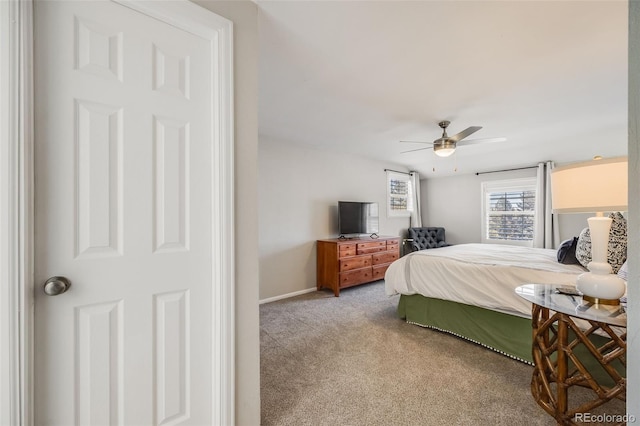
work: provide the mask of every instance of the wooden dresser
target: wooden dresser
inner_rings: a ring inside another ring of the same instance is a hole
[[[317,241],[317,289],[328,288],[332,290],[337,298],[341,289],[382,279],[389,264],[399,258],[399,237],[380,237],[375,239],[366,237],[350,239],[329,239]]]

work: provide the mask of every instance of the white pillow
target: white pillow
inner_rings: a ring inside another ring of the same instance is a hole
[[[627,277],[628,271],[627,262],[625,261],[619,270],[617,274],[618,276],[626,281],[627,281]]]

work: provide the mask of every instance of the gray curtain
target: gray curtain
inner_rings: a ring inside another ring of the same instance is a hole
[[[414,208],[410,216],[410,227],[422,227],[421,211],[420,194],[420,178],[418,173],[414,171],[410,172],[411,181],[411,185],[413,192],[413,204]]]
[[[558,215],[552,213],[551,196],[551,183],[550,178],[551,170],[555,167],[552,161],[547,162],[538,164],[536,194],[536,210],[535,214],[536,220],[534,226],[534,247],[543,248],[556,248],[560,243],[559,238]]]

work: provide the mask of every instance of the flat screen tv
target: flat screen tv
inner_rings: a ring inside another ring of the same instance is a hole
[[[379,224],[378,203],[374,202],[364,202],[338,201],[338,212],[339,234],[342,236],[358,234],[369,234],[373,235],[379,232],[378,228]]]

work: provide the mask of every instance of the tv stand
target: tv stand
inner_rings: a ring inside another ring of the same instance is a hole
[[[355,237],[350,239],[341,235],[339,239],[317,240],[317,289],[328,288],[332,290],[337,298],[341,289],[382,279],[389,265],[399,258],[399,237],[380,237],[376,236]]]
[[[359,236],[361,235],[350,236],[346,236],[342,234],[337,238],[340,240],[346,240],[363,239],[364,237]],[[369,237],[369,238],[374,239],[378,239],[379,237],[377,233],[372,233]]]

